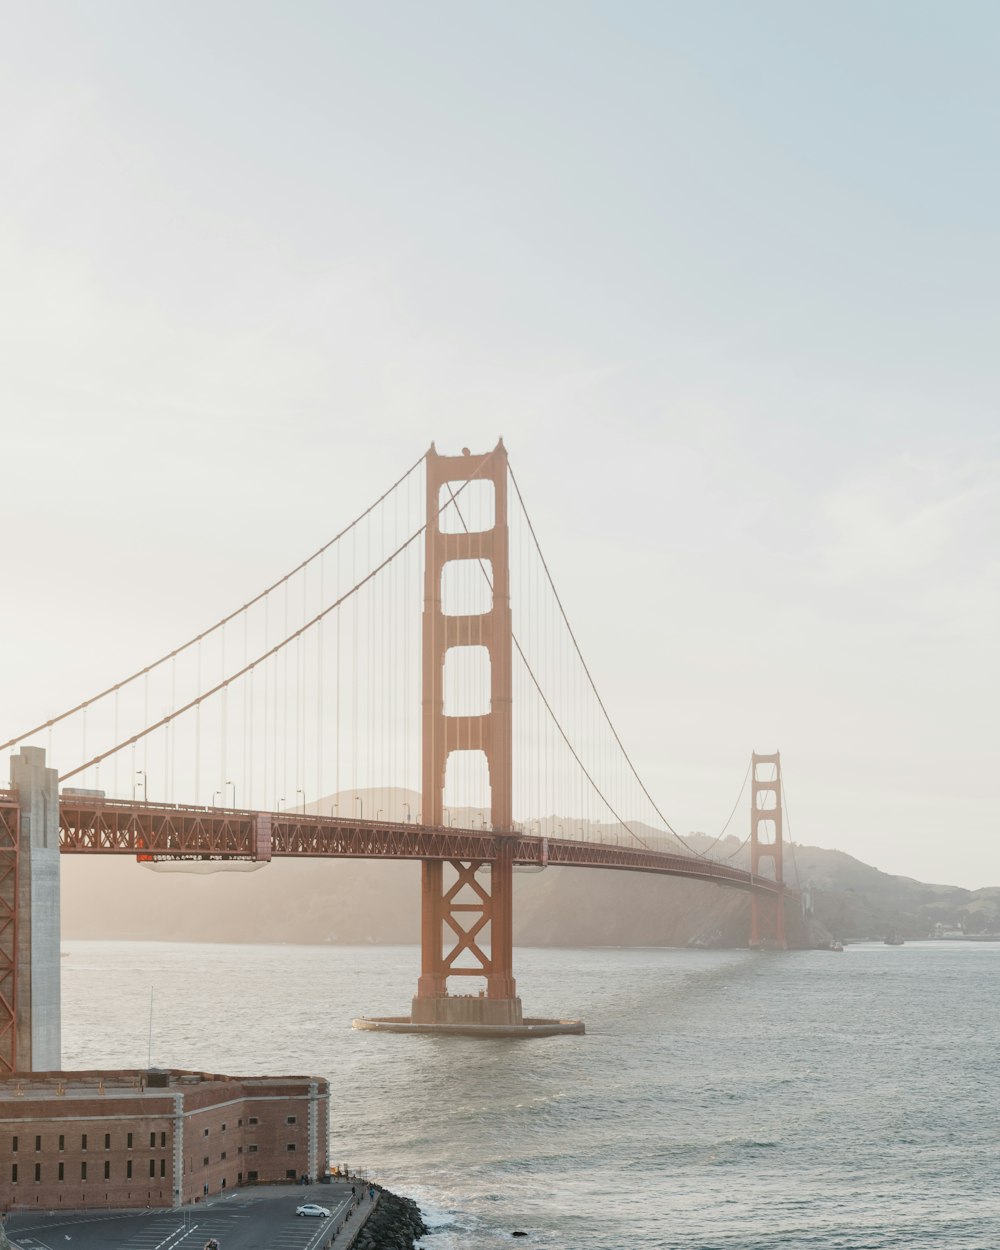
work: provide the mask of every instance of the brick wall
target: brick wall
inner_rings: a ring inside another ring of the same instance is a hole
[[[180,1201],[188,1203],[245,1183],[296,1179],[307,1171],[322,1175],[328,1168],[328,1087],[325,1081],[307,1078],[224,1078],[172,1072],[169,1087],[130,1092],[123,1082],[135,1080],[136,1073],[65,1074],[65,1093],[49,1083],[34,1091],[31,1076],[0,1081],[0,1209],[170,1206]],[[318,1165],[310,1167],[310,1106],[314,1117]],[[175,1148],[180,1145],[182,1175],[175,1181]],[[75,1088],[87,1077],[93,1089]],[[95,1093],[99,1080],[106,1093]]]

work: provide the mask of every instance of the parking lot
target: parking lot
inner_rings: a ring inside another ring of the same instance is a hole
[[[9,1240],[19,1250],[102,1250],[201,1250],[209,1239],[218,1240],[219,1250],[317,1250],[326,1245],[331,1235],[343,1219],[350,1204],[350,1185],[340,1181],[326,1185],[258,1187],[240,1190],[181,1211],[21,1212],[9,1215],[6,1230]],[[296,1217],[295,1208],[309,1201],[330,1209],[329,1219]],[[350,1223],[355,1223],[368,1207],[367,1199]]]

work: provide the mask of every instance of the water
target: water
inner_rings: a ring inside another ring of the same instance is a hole
[[[435,1227],[427,1250],[485,1250],[502,1242],[556,1250],[714,1250],[940,1248],[978,1250],[1000,1244],[1000,1201],[996,1194],[1000,1092],[1000,945],[927,944],[852,946],[844,954],[607,950],[517,951],[519,984],[528,1012],[584,1017],[587,1036],[518,1042],[374,1035],[349,1029],[352,1015],[404,1012],[415,985],[419,957],[415,948],[269,947],[67,942],[64,962],[64,1066],[141,1066],[147,1059],[150,985],[155,986],[152,1062],[237,1073],[316,1072],[331,1079],[333,1160],[366,1169],[389,1186],[418,1198]],[[519,1244],[509,1241],[514,1228],[530,1233]]]

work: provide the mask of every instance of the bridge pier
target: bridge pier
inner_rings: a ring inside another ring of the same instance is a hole
[[[61,1000],[59,803],[57,770],[45,766],[45,749],[25,746],[11,759],[10,781],[17,794],[19,813],[19,838],[17,876],[17,917],[15,951],[15,1071],[52,1071],[61,1068]]]

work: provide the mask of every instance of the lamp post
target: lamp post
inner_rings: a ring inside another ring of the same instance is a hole
[[[235,783],[231,781],[227,781],[225,784],[226,789],[231,786],[233,791],[232,800],[232,805],[234,809],[236,806],[236,790]]]
[[[411,821],[411,810],[409,802],[403,801],[403,805],[406,810],[406,821],[409,822]]]
[[[216,798],[223,798],[223,791],[217,790],[213,793],[212,800],[212,804],[211,804],[213,808],[219,806],[216,802]]]
[[[133,781],[132,794],[133,802],[136,802],[136,787],[137,785],[136,778],[142,777],[143,800],[148,802],[147,783],[147,779],[145,771],[140,769],[136,771]]]
[[[354,799],[359,805],[359,819],[362,820],[364,819],[363,814],[363,800],[361,796],[355,794]]]
[[[302,796],[302,800],[301,807],[302,813],[305,814],[305,805],[306,807],[304,791],[298,788],[296,790],[296,794]]]

